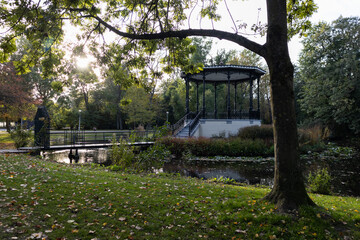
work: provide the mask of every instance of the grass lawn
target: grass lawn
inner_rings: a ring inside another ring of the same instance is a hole
[[[4,131],[0,131],[0,149],[15,149],[14,141],[11,138],[10,134],[8,132]]]
[[[272,204],[260,200],[270,189],[242,186],[224,185],[172,175],[143,175],[112,172],[100,167],[62,164],[50,162],[26,155],[0,155],[0,239],[162,239],[309,239],[360,239],[360,198],[314,195],[310,195],[320,208],[303,208],[294,216],[277,214]]]

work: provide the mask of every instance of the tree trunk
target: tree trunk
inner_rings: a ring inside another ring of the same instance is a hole
[[[88,97],[88,93],[84,91],[83,93],[85,105],[86,110],[89,111],[89,104]]]
[[[309,197],[306,191],[301,170],[299,164],[299,158],[297,129],[295,111],[293,80],[294,69],[289,57],[287,39],[286,6],[286,0],[267,0],[268,10],[268,31],[266,48],[267,52],[265,58],[269,67],[270,75],[271,106],[274,131],[275,164],[274,185],[273,190],[264,198],[276,204],[279,211],[283,212],[296,209],[301,205],[315,205]]]
[[[6,127],[7,132],[11,133],[10,132],[11,130],[11,125],[10,121],[8,117],[5,117]]]
[[[119,85],[118,84],[117,89],[118,90],[117,93],[118,93],[116,103],[117,104],[116,109],[117,109],[116,114],[116,119],[117,129],[118,129],[122,130],[123,128],[122,119],[122,115],[120,106],[121,96],[122,98],[121,93],[121,86]]]

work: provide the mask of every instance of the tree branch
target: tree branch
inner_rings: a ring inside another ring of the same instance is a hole
[[[265,58],[266,52],[265,45],[261,45],[242,36],[235,33],[231,33],[229,32],[212,29],[189,29],[183,30],[169,31],[157,33],[142,34],[130,33],[124,32],[117,29],[99,17],[98,16],[90,15],[90,17],[94,18],[100,23],[111,31],[118,35],[122,37],[133,39],[141,40],[162,39],[172,37],[185,38],[191,36],[200,36],[215,37],[220,39],[224,39],[238,44],[248,49]]]

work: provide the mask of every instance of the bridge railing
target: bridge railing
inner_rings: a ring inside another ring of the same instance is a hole
[[[113,140],[114,136],[118,142],[120,138],[129,141],[132,134],[137,142],[154,141],[157,135],[155,130],[138,131],[124,130],[108,130],[103,131],[101,130],[87,131],[81,130],[82,131],[69,130],[62,130],[56,131],[52,130],[54,131],[50,131],[50,145],[52,146],[59,145],[90,144],[109,143]]]

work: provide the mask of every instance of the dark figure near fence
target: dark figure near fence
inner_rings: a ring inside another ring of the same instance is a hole
[[[47,111],[45,106],[39,106],[34,120],[35,128],[35,133],[34,137],[35,145],[36,146],[44,147],[45,149],[50,148],[50,117]]]

